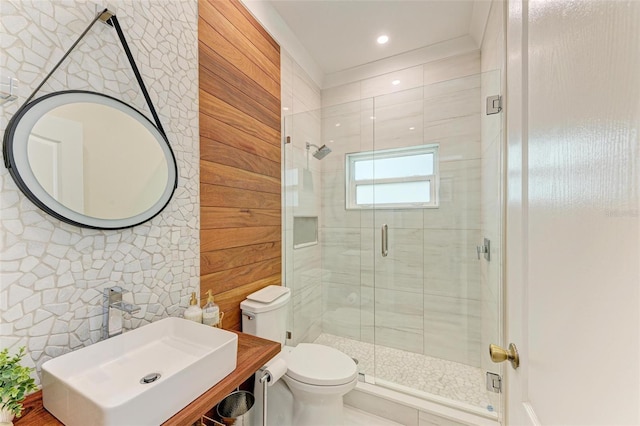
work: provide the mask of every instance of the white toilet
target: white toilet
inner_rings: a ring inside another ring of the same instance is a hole
[[[267,389],[267,426],[338,426],[343,424],[343,396],[357,385],[357,366],[349,356],[333,348],[322,345],[302,343],[295,347],[284,346],[286,338],[287,308],[291,296],[289,288],[272,285],[249,295],[241,304],[243,332],[279,342],[283,345],[282,351],[266,365],[277,359],[283,359],[287,365],[287,372],[280,380]],[[254,418],[256,425],[262,425],[262,385],[258,382],[262,375],[262,370],[256,374],[255,394],[256,402]]]

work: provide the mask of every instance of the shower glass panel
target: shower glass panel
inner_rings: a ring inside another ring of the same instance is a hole
[[[322,328],[322,268],[322,238],[318,229],[321,222],[321,165],[317,159],[313,157],[314,148],[307,149],[306,142],[319,145],[321,118],[321,111],[314,110],[284,117],[284,133],[291,142],[283,144],[283,190],[284,202],[283,211],[284,243],[284,284],[292,290],[288,330],[292,334],[289,343],[295,345],[302,342],[311,342],[317,338]]]
[[[358,360],[360,373],[374,374],[373,296],[362,284],[363,278],[362,265],[373,263],[373,254],[371,250],[363,252],[361,247],[370,247],[370,240],[367,225],[364,220],[369,212],[356,209],[347,209],[347,154],[373,151],[373,98],[324,108],[322,112],[322,140],[332,149],[332,153],[322,160],[322,202],[321,231],[323,264],[322,286],[323,304],[322,333],[318,342],[334,346]]]
[[[373,268],[375,358],[374,379],[376,384],[428,399],[455,401],[455,407],[487,415],[501,412],[501,401],[497,394],[486,390],[486,371],[502,374],[501,367],[490,362],[486,353],[489,342],[500,341],[502,213],[501,134],[501,114],[486,116],[483,100],[486,96],[500,94],[500,74],[496,71],[435,82],[418,88],[376,97],[374,101],[374,152],[384,157],[388,151],[424,145],[437,147],[437,161],[433,171],[429,162],[423,161],[423,170],[406,169],[415,175],[432,174],[436,200],[433,205],[416,208],[400,205],[393,210],[378,188],[387,184],[373,182]],[[477,248],[485,236],[491,240],[491,262],[477,256]],[[382,251],[382,229],[387,226],[387,250]],[[377,179],[390,171],[374,170]],[[382,169],[385,163],[377,162]]]
[[[501,93],[499,71],[463,75],[392,93],[286,116],[284,134],[291,142],[284,145],[285,229],[285,281],[293,292],[290,344],[314,342],[336,347],[358,360],[361,377],[366,382],[490,417],[503,412],[500,394],[486,391],[486,371],[502,375],[502,366],[491,363],[487,355],[489,343],[503,344],[501,325],[502,217],[502,114],[485,115],[484,98]],[[294,218],[318,217],[317,244],[294,246]],[[491,239],[491,260],[478,259],[476,249],[485,237]],[[331,152],[320,159],[313,156],[317,148],[306,149],[307,143],[330,148]],[[386,231],[388,253],[383,256],[383,227]]]

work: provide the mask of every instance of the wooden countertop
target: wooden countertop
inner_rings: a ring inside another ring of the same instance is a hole
[[[169,426],[189,426],[198,420],[221,400],[249,378],[269,360],[280,352],[280,345],[275,342],[239,332],[231,331],[238,335],[238,343],[237,366],[233,372],[217,384],[205,392],[187,406],[163,424]],[[23,415],[19,418],[14,419],[15,426],[38,426],[63,425],[42,406],[42,393],[39,391],[28,396],[23,403],[24,408]]]

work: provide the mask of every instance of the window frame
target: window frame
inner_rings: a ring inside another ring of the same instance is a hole
[[[429,144],[423,145],[381,150],[351,153],[345,154],[345,210],[390,209],[426,209],[439,207],[439,144]],[[359,161],[375,160],[389,158],[405,157],[411,155],[423,155],[426,154],[433,154],[433,174],[429,175],[391,178],[370,179],[355,181],[353,178],[355,174],[355,163]],[[427,180],[430,184],[430,202],[426,203],[419,202],[413,203],[389,203],[357,204],[356,195],[356,186],[361,185],[410,182],[423,182]]]

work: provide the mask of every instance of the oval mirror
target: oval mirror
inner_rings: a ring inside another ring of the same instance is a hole
[[[21,191],[40,208],[60,220],[79,226],[100,229],[118,229],[138,225],[156,216],[169,203],[177,184],[177,167],[174,155],[166,138],[151,121],[134,108],[114,98],[94,92],[78,91],[66,91],[46,95],[22,107],[10,121],[5,133],[3,149],[5,164]]]

